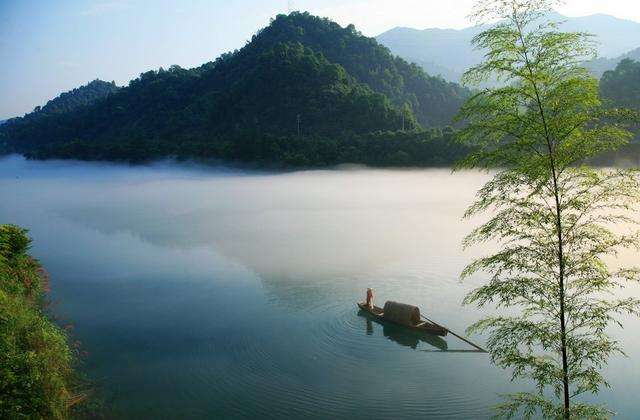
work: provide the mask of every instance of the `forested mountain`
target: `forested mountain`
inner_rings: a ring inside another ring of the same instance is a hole
[[[190,156],[206,156],[247,161],[289,161],[324,164],[373,158],[359,148],[374,138],[385,144],[374,132],[387,131],[387,138],[397,137],[430,144],[444,136],[441,130],[413,131],[411,135],[392,132],[403,128],[407,130],[448,125],[470,92],[457,85],[426,74],[417,66],[393,56],[373,39],[362,36],[352,25],[344,28],[329,20],[302,13],[276,16],[269,26],[261,30],[241,49],[191,70],[176,67],[143,73],[126,87],[84,106],[65,106],[71,96],[61,95],[37,112],[42,118],[25,117],[12,120],[0,128],[0,145],[3,149],[32,155],[135,160],[169,155]],[[397,142],[396,149],[386,151],[402,161],[406,154]],[[52,112],[62,108],[69,112]]]
[[[61,94],[57,97],[47,102],[44,106],[35,108],[29,116],[37,116],[59,114],[71,112],[79,108],[93,103],[98,100],[118,91],[119,87],[115,85],[115,82],[107,82],[96,79],[87,84]]]
[[[635,109],[640,111],[640,61],[634,61],[630,59],[624,59],[618,64],[614,70],[606,71],[601,78],[600,85],[601,96],[615,105]]]
[[[363,37],[352,24],[344,28],[327,19],[315,17],[305,13],[293,13],[288,16],[280,15],[270,25],[255,36],[250,45],[260,50],[265,49],[275,42],[298,42],[322,54],[331,62],[341,65],[347,73],[377,92],[385,95],[398,107],[408,102],[421,125],[448,125],[469,92],[453,83],[447,83],[439,78],[427,76],[419,67],[400,58],[392,56],[387,49],[371,38]]]
[[[50,115],[62,114],[74,111],[82,107],[92,104],[98,100],[102,99],[111,94],[117,92],[120,88],[113,82],[107,82],[96,79],[82,86],[62,93],[57,97],[48,101],[44,106],[37,106],[32,112],[27,114],[23,117],[3,120],[0,120],[0,125],[7,122],[11,121],[15,122],[20,121],[29,121]]]
[[[394,28],[377,36],[377,41],[388,47],[392,52],[407,60],[421,64],[428,72],[435,75],[440,74],[448,80],[458,82],[461,75],[470,67],[478,63],[482,58],[482,52],[474,50],[471,44],[472,38],[486,28],[482,26],[474,26],[459,30],[430,28],[422,30],[407,28]],[[566,17],[554,12],[546,16],[553,20],[564,22],[560,29],[564,31],[576,31],[587,32],[595,35],[598,42],[598,54],[602,57],[616,57],[626,53],[640,46],[640,23],[601,14],[581,17]]]
[[[640,112],[640,61],[634,61],[630,59],[624,59],[618,63],[614,70],[610,70],[605,72],[600,80],[600,96],[607,102],[609,106],[619,106],[634,109]],[[640,123],[636,123],[632,130],[635,134],[635,137],[630,144],[615,152],[608,153],[595,160],[597,164],[611,165],[613,164],[640,167]]]

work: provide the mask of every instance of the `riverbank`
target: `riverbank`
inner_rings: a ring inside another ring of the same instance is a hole
[[[381,132],[380,138],[361,141],[347,150],[343,144],[341,153],[334,150],[330,153],[325,149],[323,153],[313,152],[311,158],[304,154],[290,153],[285,156],[257,156],[247,159],[232,155],[222,157],[200,145],[196,148],[179,151],[169,148],[155,150],[151,153],[123,149],[114,154],[112,149],[108,153],[101,148],[89,149],[75,144],[75,148],[51,149],[30,152],[0,151],[0,158],[15,155],[21,156],[29,160],[44,161],[72,161],[136,165],[146,165],[159,162],[183,164],[193,164],[210,168],[226,168],[231,170],[266,171],[284,172],[302,170],[327,169],[340,169],[351,166],[375,168],[413,169],[450,168],[467,155],[471,149],[456,143],[450,138],[444,141],[440,139],[425,141],[418,141],[408,132],[403,139],[386,139]],[[605,152],[592,160],[591,164],[598,167],[640,167],[640,141],[636,140],[616,151]],[[313,147],[323,149],[324,145],[318,144]],[[307,138],[305,143],[312,143]]]
[[[79,388],[78,377],[73,368],[76,359],[76,351],[71,345],[67,331],[55,324],[47,315],[49,281],[46,273],[38,261],[28,254],[31,243],[26,230],[14,225],[0,225],[0,397],[0,418],[32,418],[65,419],[70,418],[72,414],[87,397],[87,392]]]

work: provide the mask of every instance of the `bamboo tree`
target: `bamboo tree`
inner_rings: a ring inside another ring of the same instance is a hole
[[[513,378],[531,378],[537,387],[536,391],[511,394],[498,408],[498,414],[508,417],[519,415],[555,418],[605,417],[610,414],[604,407],[589,405],[580,398],[585,393],[595,393],[608,384],[599,371],[613,353],[623,353],[619,343],[606,333],[607,327],[625,313],[638,314],[639,299],[616,297],[615,292],[629,281],[640,281],[640,271],[636,268],[615,268],[608,259],[624,248],[639,248],[633,213],[640,197],[640,185],[635,171],[619,169],[602,170],[590,167],[584,162],[604,151],[617,149],[632,137],[625,124],[631,117],[630,111],[603,107],[598,95],[598,82],[579,64],[595,52],[589,34],[560,32],[558,23],[545,21],[545,15],[554,2],[546,0],[482,0],[477,2],[473,16],[480,22],[499,20],[473,39],[474,46],[486,52],[484,61],[465,73],[465,82],[474,84],[498,78],[502,87],[482,89],[469,100],[458,115],[467,124],[460,134],[461,140],[476,145],[477,150],[461,163],[459,167],[495,169],[495,176],[480,190],[465,217],[488,211],[491,218],[467,236],[465,246],[482,243],[498,243],[498,251],[473,262],[462,272],[462,279],[480,271],[489,275],[489,281],[467,295],[464,302],[480,305],[495,304],[500,312],[471,325],[470,331],[489,332],[488,345],[493,362],[499,366],[512,369]]]

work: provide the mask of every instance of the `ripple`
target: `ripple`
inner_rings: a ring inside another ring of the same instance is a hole
[[[186,374],[205,386],[197,387],[201,395],[184,395],[187,399],[200,400],[205,392],[222,399],[225,411],[241,417],[309,417],[313,418],[368,417],[367,413],[373,413],[380,418],[395,418],[399,415],[408,416],[445,418],[465,413],[471,415],[478,406],[478,400],[462,393],[452,392],[437,381],[446,381],[448,374],[442,368],[434,375],[434,368],[442,363],[441,354],[426,355],[392,339],[386,334],[383,326],[358,315],[354,303],[329,299],[309,307],[298,323],[288,323],[282,327],[291,329],[291,340],[304,339],[304,343],[288,343],[275,340],[269,333],[237,337],[227,349],[207,348],[201,356],[201,364]],[[210,360],[211,352],[228,353],[232,348],[232,353],[226,362],[233,365],[232,371],[222,375],[220,367]],[[275,316],[262,321],[275,323],[282,320]],[[430,346],[418,340],[417,349]],[[431,374],[430,380],[419,374]],[[274,325],[266,325],[266,331]]]

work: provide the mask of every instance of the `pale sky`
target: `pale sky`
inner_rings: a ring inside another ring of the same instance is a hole
[[[213,60],[222,53],[241,47],[259,29],[267,25],[272,16],[290,10],[304,10],[333,19],[343,25],[353,23],[366,36],[375,36],[393,27],[402,26],[423,29],[428,27],[461,28],[471,25],[466,19],[474,0],[289,0],[63,0],[49,1],[27,0],[0,0],[0,61],[3,73],[0,78],[0,119],[22,115],[61,93],[98,78],[124,85],[144,71],[176,64],[188,68]],[[569,0],[556,10],[570,17],[602,13],[640,22],[640,0]]]

